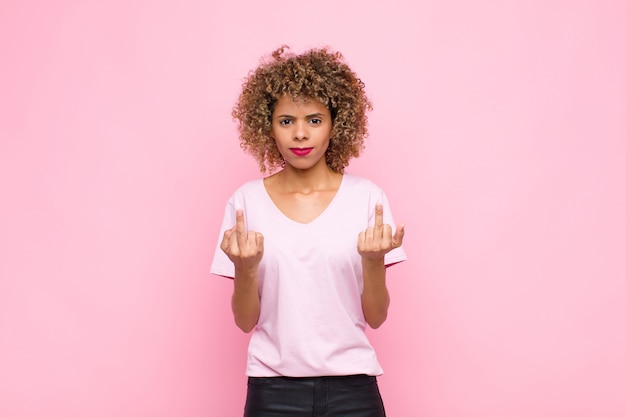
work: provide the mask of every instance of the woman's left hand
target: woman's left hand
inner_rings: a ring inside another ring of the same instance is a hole
[[[395,234],[392,235],[391,225],[383,224],[383,208],[382,203],[376,203],[375,216],[375,222],[373,227],[369,227],[364,231],[359,233],[357,248],[358,252],[364,259],[375,260],[383,259],[385,254],[394,249],[401,246],[404,234],[404,225],[399,225],[396,230]]]

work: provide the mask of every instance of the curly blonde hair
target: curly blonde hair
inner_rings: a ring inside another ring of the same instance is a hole
[[[233,118],[238,121],[241,148],[252,154],[259,164],[262,173],[271,172],[284,165],[284,161],[274,141],[270,136],[272,113],[277,102],[283,96],[288,95],[295,99],[314,99],[326,106],[330,111],[332,122],[331,140],[326,155],[326,162],[333,171],[342,173],[352,157],[358,157],[364,146],[364,138],[368,136],[366,112],[372,110],[372,106],[364,91],[364,84],[344,62],[341,53],[330,51],[326,48],[310,50],[299,55],[287,52],[288,46],[283,46],[271,53],[271,58],[265,60],[254,70],[249,73],[242,86],[242,91],[232,111]]]

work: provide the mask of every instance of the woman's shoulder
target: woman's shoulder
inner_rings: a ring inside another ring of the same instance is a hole
[[[377,192],[381,192],[383,190],[378,185],[371,180],[367,178],[352,174],[348,173],[344,173],[343,176],[344,176],[343,181],[345,186],[350,189],[357,190],[365,190]]]
[[[232,194],[231,200],[239,198],[244,198],[256,195],[263,190],[263,179],[259,178],[257,179],[249,180],[243,183],[238,187],[235,190]]]

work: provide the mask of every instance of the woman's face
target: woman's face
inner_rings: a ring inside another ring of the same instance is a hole
[[[321,164],[326,165],[325,153],[329,145],[332,123],[330,112],[328,108],[314,99],[299,98],[295,100],[289,96],[284,96],[279,99],[274,108],[270,135],[274,140],[278,149],[285,161],[286,165],[302,170],[306,170]]]

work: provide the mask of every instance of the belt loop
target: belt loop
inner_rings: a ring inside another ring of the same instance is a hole
[[[314,396],[313,417],[324,417],[327,411],[328,395],[328,381],[326,377],[319,377],[314,379],[315,383],[314,386]]]

